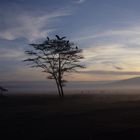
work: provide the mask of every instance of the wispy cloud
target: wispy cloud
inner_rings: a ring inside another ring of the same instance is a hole
[[[134,76],[132,75],[136,76],[138,75],[139,76],[140,76],[140,72],[132,71],[111,71],[101,70],[95,71],[97,70],[93,71],[81,71],[79,72],[84,74],[88,74],[92,75],[90,74],[95,75],[131,75]]]
[[[135,37],[139,35],[140,35],[140,27],[132,27],[131,29],[131,27],[127,29],[119,29],[109,30],[101,32],[99,32],[95,34],[90,35],[82,36],[78,38],[73,39],[77,41],[82,41],[86,40],[99,38],[106,37],[111,37],[109,36],[113,37],[111,36],[127,37],[134,37],[135,35]]]
[[[75,1],[77,4],[81,4],[85,2],[87,0],[79,0]]]
[[[10,14],[6,15],[6,12],[4,16],[8,17],[3,21],[5,24],[5,26],[0,28],[0,39],[15,40],[13,39],[21,38],[25,38],[29,40],[30,42],[34,40],[36,40],[40,38],[46,37],[48,34],[49,33],[55,30],[56,30],[56,28],[52,26],[53,25],[53,21],[54,19],[58,19],[64,16],[67,16],[71,14],[70,11],[65,10],[63,9],[64,10],[59,10],[54,12],[48,13],[47,14],[43,12],[42,14],[35,13],[31,13],[29,14],[24,12],[18,13],[15,14],[17,15]],[[7,20],[8,19],[10,20]],[[11,24],[12,23],[14,24]],[[51,24],[51,27],[50,25]],[[6,29],[3,29],[4,28]]]
[[[91,70],[100,70],[104,69],[109,70],[121,70],[125,71],[129,69],[129,70],[134,71],[140,71],[140,48],[137,48],[137,50],[133,48],[128,47],[122,44],[105,44],[107,45],[97,46],[93,46],[88,48],[84,50],[85,62],[86,63],[88,64],[88,69]],[[131,66],[131,70],[130,68]]]
[[[63,17],[68,16],[70,16],[73,12],[71,8],[67,7],[65,3],[62,5],[53,5],[56,4],[50,1],[48,5],[45,5],[48,3],[44,0],[40,1],[41,2],[27,1],[14,0],[12,1],[7,0],[3,2],[2,2],[0,6],[0,13],[1,17],[0,28],[0,67],[1,65],[0,74],[0,81],[8,80],[43,80],[46,75],[41,76],[43,75],[40,71],[36,70],[32,71],[32,69],[27,66],[27,68],[25,63],[22,63],[22,59],[23,60],[28,57],[24,54],[25,48],[25,46],[28,46],[29,42],[31,42],[39,40],[46,37],[47,36],[51,33],[55,31],[59,28],[58,24],[62,21]]]
[[[38,70],[34,70],[28,67],[27,66],[25,70],[21,64],[21,66],[15,65],[13,66],[17,66],[15,67],[10,66],[8,67],[2,68],[0,71],[2,74],[0,74],[0,81],[4,81],[2,82],[7,81],[41,81],[45,80],[46,81],[45,77],[46,75],[42,73],[42,72]],[[9,71],[8,69],[10,69],[10,73]]]
[[[2,61],[8,60],[12,60],[10,59],[15,60],[21,61],[24,57],[25,59],[25,54],[23,49],[21,48],[16,48],[10,47],[12,48],[8,47],[10,48],[6,48],[2,47],[4,48],[0,48],[0,60],[4,60]]]

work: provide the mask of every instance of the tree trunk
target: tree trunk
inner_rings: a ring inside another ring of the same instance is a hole
[[[59,84],[57,80],[55,80],[56,82],[57,87],[60,98],[62,96]]]
[[[60,80],[60,84],[61,94],[63,98],[64,96],[63,87],[61,82]]]
[[[61,97],[64,97],[63,89],[62,84],[61,78],[62,80],[61,73],[61,59],[60,61],[61,57],[60,59],[61,55],[59,53],[59,63],[58,76],[58,81],[60,89],[61,95]]]

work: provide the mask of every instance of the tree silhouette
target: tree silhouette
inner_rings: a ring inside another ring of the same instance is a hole
[[[23,60],[30,62],[31,66],[31,67],[42,68],[44,73],[49,73],[48,79],[54,79],[56,83],[59,95],[59,96],[63,97],[64,96],[63,87],[66,80],[63,79],[65,75],[65,73],[68,73],[75,72],[77,68],[83,68],[85,67],[81,64],[79,64],[81,58],[82,60],[83,58],[82,53],[81,55],[82,50],[80,49],[73,43],[68,40],[66,40],[66,37],[59,37],[57,34],[55,39],[50,39],[48,36],[47,38],[43,43],[39,44],[30,44],[33,48],[34,49],[25,51],[26,54],[30,56],[30,58]]]
[[[8,92],[8,90],[0,86],[1,96],[3,96],[3,92]]]

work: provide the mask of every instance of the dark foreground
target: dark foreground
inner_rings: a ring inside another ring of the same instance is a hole
[[[35,95],[33,96],[8,96],[0,99],[0,137],[4,140],[8,139],[29,140],[60,140],[64,139],[67,140],[99,140],[110,139],[114,140],[123,139],[140,139],[140,102],[138,99],[140,95],[138,95],[134,98],[133,96],[122,95],[83,95],[81,96],[77,95],[73,96],[69,96],[64,99],[59,99],[58,97],[39,95]]]

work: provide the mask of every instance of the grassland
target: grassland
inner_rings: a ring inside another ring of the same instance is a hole
[[[76,140],[94,140],[113,139],[111,140],[120,139],[140,139],[140,95],[138,94],[135,95],[133,94],[126,95],[122,94],[108,94],[72,95],[66,96],[63,100],[56,96],[50,96],[42,94],[37,95],[8,95],[0,99],[0,135],[3,140],[9,139],[28,140],[51,140],[55,139]]]

